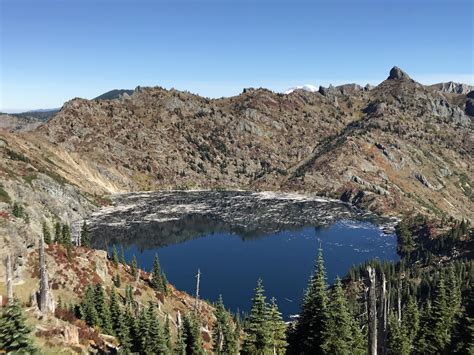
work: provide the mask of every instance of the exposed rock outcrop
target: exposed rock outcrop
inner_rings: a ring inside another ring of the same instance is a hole
[[[399,67],[395,66],[390,70],[388,80],[406,80],[411,78],[402,70]]]

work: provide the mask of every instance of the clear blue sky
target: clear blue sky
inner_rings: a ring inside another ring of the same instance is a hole
[[[263,86],[278,91],[300,84],[326,85],[346,82],[377,83],[385,79],[392,65],[398,65],[416,79],[424,83],[453,80],[474,84],[473,71],[473,0],[404,0],[290,1],[172,0],[168,1],[114,0],[0,0],[1,52],[1,76],[0,111],[57,107],[73,97],[91,98],[111,89],[155,85],[192,91],[205,96],[216,97],[238,94],[244,87]]]

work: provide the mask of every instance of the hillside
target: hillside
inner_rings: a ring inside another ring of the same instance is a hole
[[[49,142],[93,161],[100,167],[101,175],[126,190],[156,189],[173,187],[234,188],[310,191],[344,199],[381,213],[399,213],[412,208],[440,216],[444,214],[472,218],[471,168],[469,163],[472,158],[472,118],[465,113],[467,95],[441,91],[417,83],[399,68],[393,68],[388,79],[373,89],[355,85],[321,88],[315,93],[297,89],[288,95],[278,94],[265,89],[245,89],[242,94],[234,97],[212,100],[187,93],[159,88],[137,88],[132,95],[113,100],[92,101],[77,99],[67,102],[55,117],[35,133],[38,139],[46,138]]]
[[[413,209],[438,218],[445,216],[473,219],[472,169],[473,145],[472,117],[466,114],[473,100],[472,94],[446,93],[417,83],[399,68],[393,68],[387,80],[372,88],[352,84],[326,88],[322,87],[315,93],[299,89],[285,96],[265,89],[246,89],[238,96],[212,100],[184,92],[159,88],[138,88],[130,95],[111,100],[93,100],[75,99],[66,103],[54,117],[34,131],[19,133],[0,130],[0,197],[2,246],[9,246],[19,255],[24,255],[40,232],[43,220],[52,223],[57,220],[70,224],[76,234],[81,220],[99,206],[108,203],[107,195],[119,192],[176,188],[241,188],[255,190],[280,190],[310,192],[343,199],[363,208],[389,215],[400,215]],[[12,215],[15,203],[25,210],[27,218]]]

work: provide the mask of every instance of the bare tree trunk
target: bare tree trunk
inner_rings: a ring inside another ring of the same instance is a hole
[[[195,312],[199,312],[199,297],[200,279],[200,269],[198,269],[198,272],[196,276],[197,280],[196,287],[195,304],[194,309]]]
[[[45,259],[44,242],[43,235],[40,238],[39,260],[40,266],[40,280],[39,299],[38,306],[41,312],[45,313],[47,308],[48,302],[48,296],[49,292],[48,283],[48,275],[47,273]]]
[[[386,286],[387,282],[386,277],[384,273],[382,273],[382,286],[380,303],[379,320],[380,321],[379,328],[379,335],[378,344],[380,351],[380,353],[385,354],[387,329],[387,290]]]
[[[367,269],[369,278],[368,311],[368,351],[369,355],[377,355],[377,321],[376,298],[376,282],[375,275],[376,277],[375,269],[368,265]]]
[[[401,277],[399,277],[398,290],[398,323],[401,324],[402,312],[401,306],[402,290],[402,281]]]
[[[383,327],[384,332],[386,332],[387,328],[387,311],[388,305],[386,285],[387,283],[385,274],[383,272],[382,277],[383,275],[382,288],[382,301]]]
[[[176,322],[178,330],[180,327],[181,329],[182,324],[182,320],[180,311],[178,309],[176,317]]]
[[[12,264],[11,255],[7,253],[6,262],[6,279],[7,297],[7,301],[10,302],[13,300],[13,279]]]

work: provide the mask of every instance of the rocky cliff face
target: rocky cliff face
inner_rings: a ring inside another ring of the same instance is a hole
[[[438,91],[448,93],[460,94],[464,95],[468,93],[473,90],[474,90],[474,86],[464,84],[460,83],[456,83],[451,81],[450,82],[438,83],[439,84],[430,85],[429,87]]]

